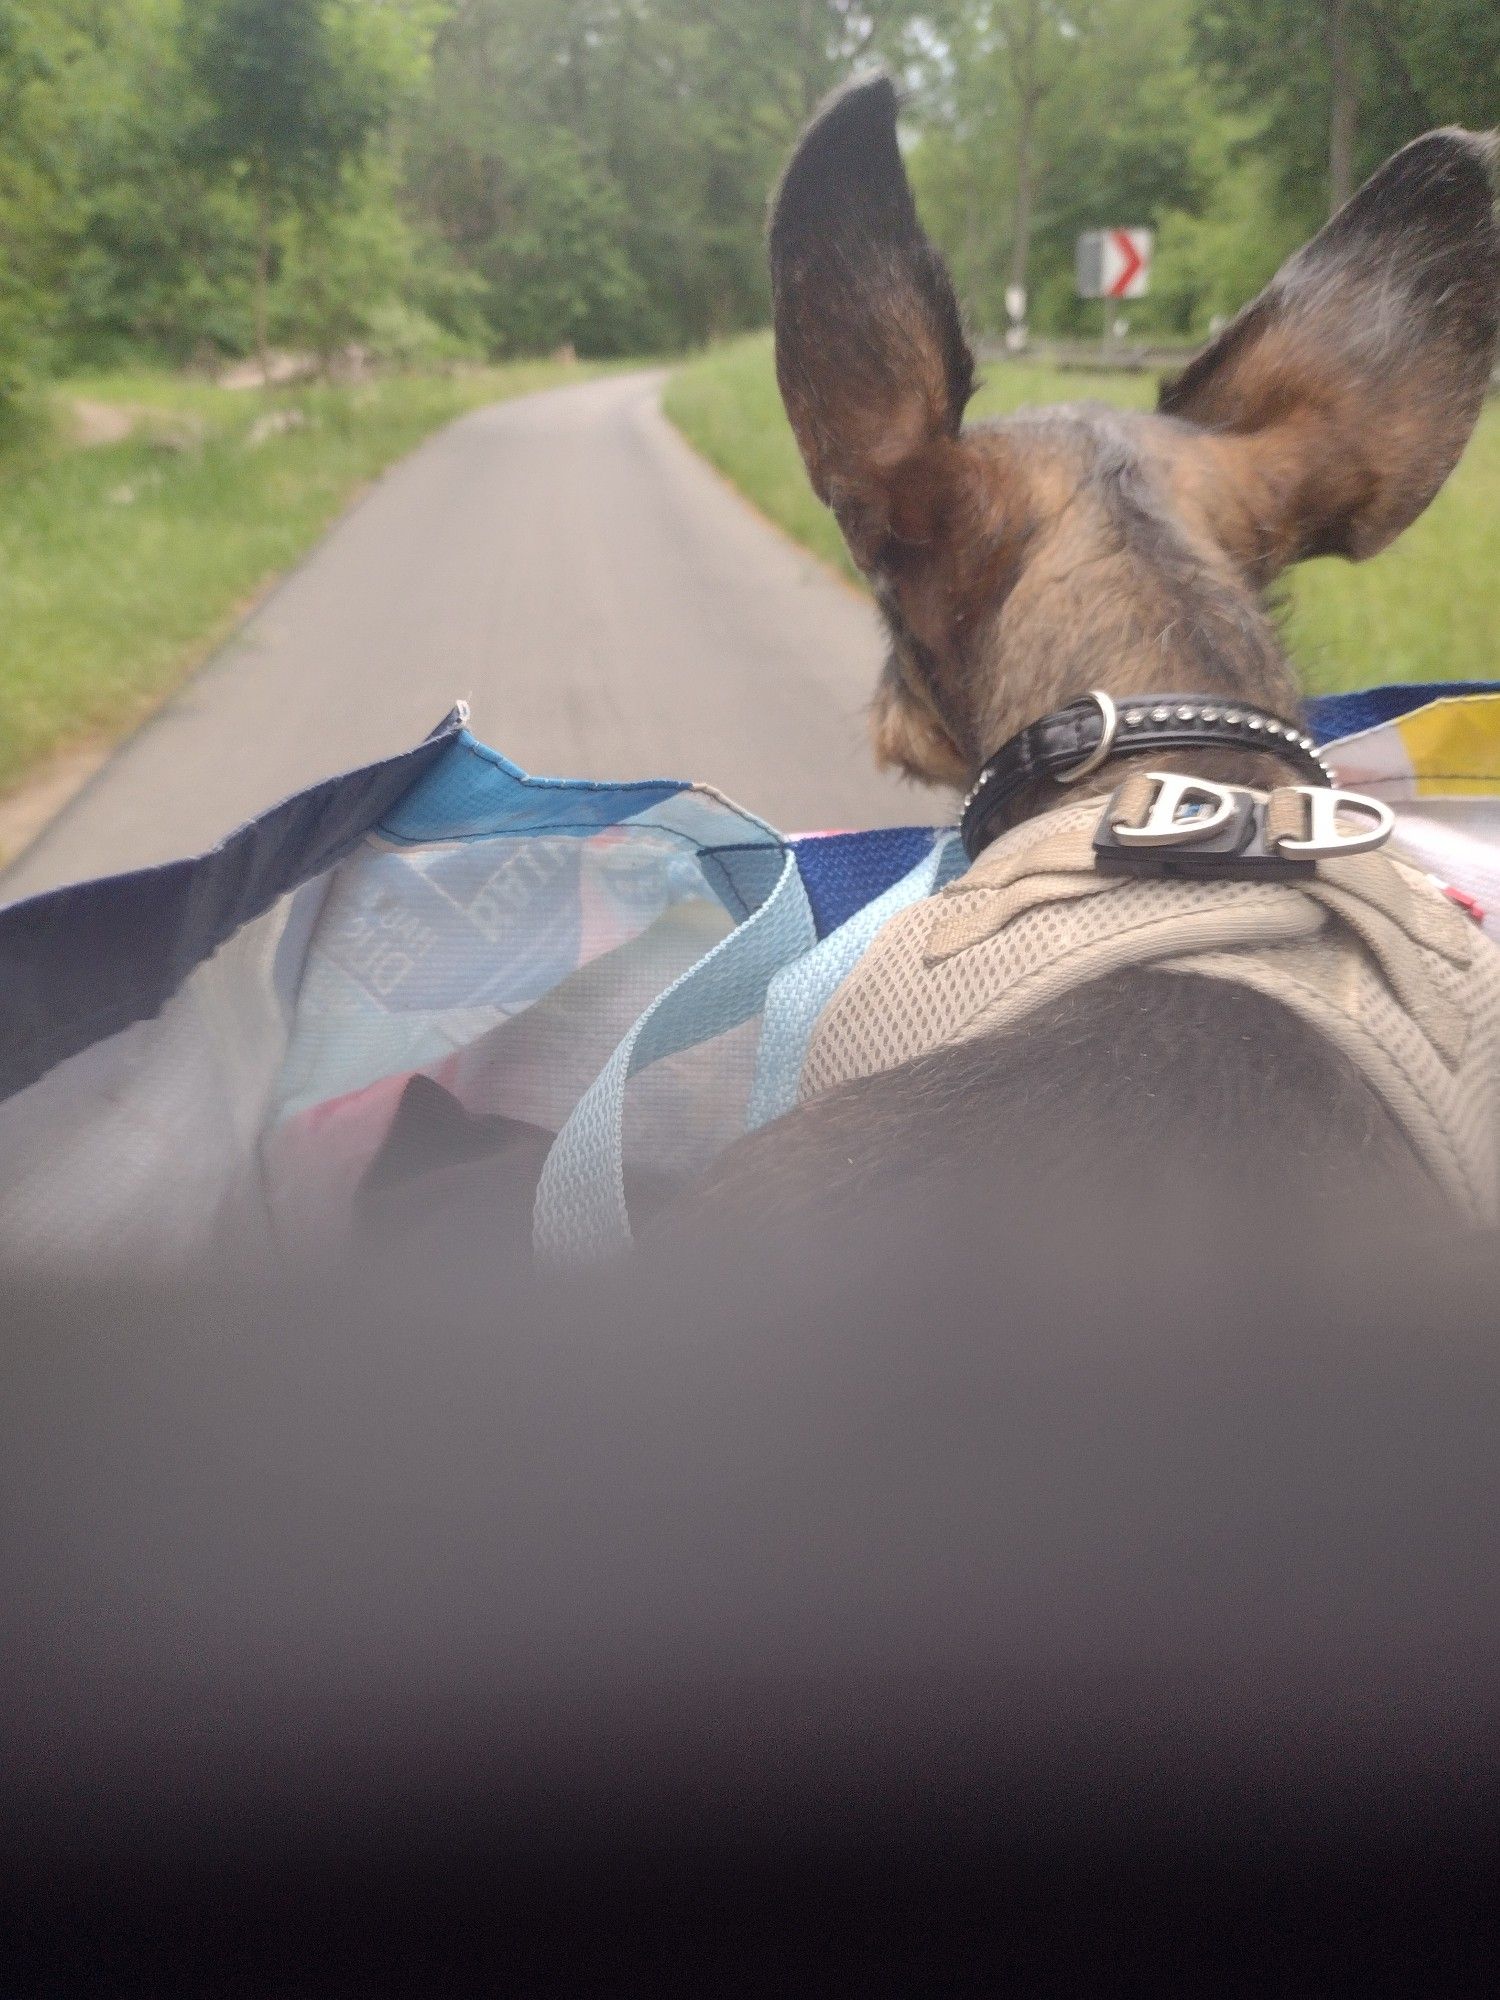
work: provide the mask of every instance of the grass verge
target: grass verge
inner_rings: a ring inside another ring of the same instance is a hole
[[[296,561],[364,485],[434,430],[468,409],[590,373],[575,363],[513,363],[440,377],[394,376],[359,385],[236,391],[166,375],[135,373],[72,379],[56,390],[54,429],[0,457],[0,794],[78,743],[117,737],[139,721],[196,666],[270,581]],[[79,404],[95,432],[135,426],[121,441],[82,447],[71,438]]]
[[[1365,565],[1323,559],[1303,566],[1288,579],[1284,616],[1287,642],[1309,691],[1334,691],[1385,682],[1500,677],[1500,627],[1496,607],[1500,560],[1500,403],[1489,403],[1463,461],[1432,507],[1392,548]],[[666,412],[690,441],[780,527],[853,578],[855,574],[831,517],[813,497],[779,401],[768,335],[728,343],[688,362],[667,385]],[[1007,362],[992,364],[970,410],[973,416],[999,415],[1022,406],[1090,397],[1130,407],[1150,407],[1156,384],[1139,375],[1087,375]]]

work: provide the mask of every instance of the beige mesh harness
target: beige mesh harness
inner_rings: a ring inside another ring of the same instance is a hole
[[[1500,950],[1418,869],[1385,850],[1321,861],[1312,877],[1283,881],[1192,881],[1101,874],[1091,844],[1105,800],[1095,797],[1027,822],[989,847],[962,878],[890,919],[832,997],[818,1021],[798,1086],[801,1099],[960,1041],[1012,1027],[1074,989],[1127,968],[1146,967],[1242,982],[1283,1003],[1326,1035],[1374,1088],[1453,1201],[1474,1222],[1500,1221]]]

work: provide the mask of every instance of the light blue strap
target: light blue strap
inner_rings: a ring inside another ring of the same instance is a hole
[[[775,974],[816,942],[816,929],[794,854],[787,849],[776,883],[758,909],[685,973],[642,1014],[562,1127],[548,1156],[536,1192],[533,1226],[534,1247],[542,1261],[557,1264],[599,1259],[629,1245],[631,1235],[624,1190],[623,1144],[626,1086],[633,1075],[660,1058],[720,1034],[756,1014]]]
[[[956,831],[937,835],[931,848],[916,866],[808,951],[775,973],[766,996],[755,1080],[745,1121],[751,1131],[792,1109],[796,1101],[797,1088],[816,1020],[838,986],[853,968],[883,924],[905,907],[930,895],[963,859]]]

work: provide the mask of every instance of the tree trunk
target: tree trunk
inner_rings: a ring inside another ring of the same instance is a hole
[[[1034,142],[1038,100],[1029,92],[1021,101],[1017,128],[1015,192],[1012,215],[1012,241],[1008,280],[1009,285],[1025,289],[1029,264],[1034,185]]]
[[[1047,88],[1042,75],[1040,46],[1042,27],[1040,0],[1028,0],[1020,29],[1011,46],[1011,81],[1016,107],[1015,191],[1012,214],[1012,238],[1008,283],[1023,290],[1027,285],[1035,178],[1035,146],[1037,119]]]
[[[826,81],[824,54],[820,36],[822,26],[823,0],[800,0],[797,29],[799,68],[800,119],[804,124],[809,120],[823,94]]]
[[[268,304],[272,245],[271,204],[265,177],[262,173],[257,180],[257,232],[254,289],[254,336],[256,353],[263,384],[269,382],[270,360],[268,330],[269,309]]]
[[[1330,70],[1329,173],[1330,212],[1339,209],[1354,193],[1355,153],[1358,104],[1352,45],[1352,0],[1327,0],[1327,30]]]
[[[975,323],[978,319],[984,284],[983,256],[977,168],[971,151],[965,160],[963,237],[959,269],[961,303],[966,319]]]

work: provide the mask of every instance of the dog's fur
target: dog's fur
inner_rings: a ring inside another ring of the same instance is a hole
[[[963,786],[1013,732],[1092,689],[1220,693],[1293,716],[1298,688],[1263,595],[1287,564],[1315,555],[1369,556],[1385,546],[1427,506],[1458,459],[1479,414],[1500,331],[1500,241],[1491,182],[1495,141],[1453,129],[1431,133],[1397,154],[1163,393],[1153,415],[1081,403],[961,428],[975,372],[948,274],[921,230],[897,145],[895,89],[878,74],[835,94],[809,126],[773,199],[770,233],[778,380],[809,474],[879,598],[891,644],[872,712],[877,758],[917,778]],[[895,1173],[942,1172],[958,1143],[972,1163],[997,1144],[1063,1144],[1071,1159],[1176,1161],[1186,1176],[1235,1156],[1253,1177],[1272,1153],[1305,1200],[1319,1192],[1406,1208],[1422,1178],[1403,1135],[1360,1077],[1283,1008],[1230,988],[1147,972],[1079,995],[1062,1014],[831,1093],[728,1157],[709,1189],[751,1204],[859,1182],[880,1159]],[[1230,782],[1285,782],[1274,757],[1207,750],[1173,758],[1174,767]],[[1059,800],[1049,786],[1023,802],[1033,812]],[[1125,768],[1104,766],[1100,790]]]

